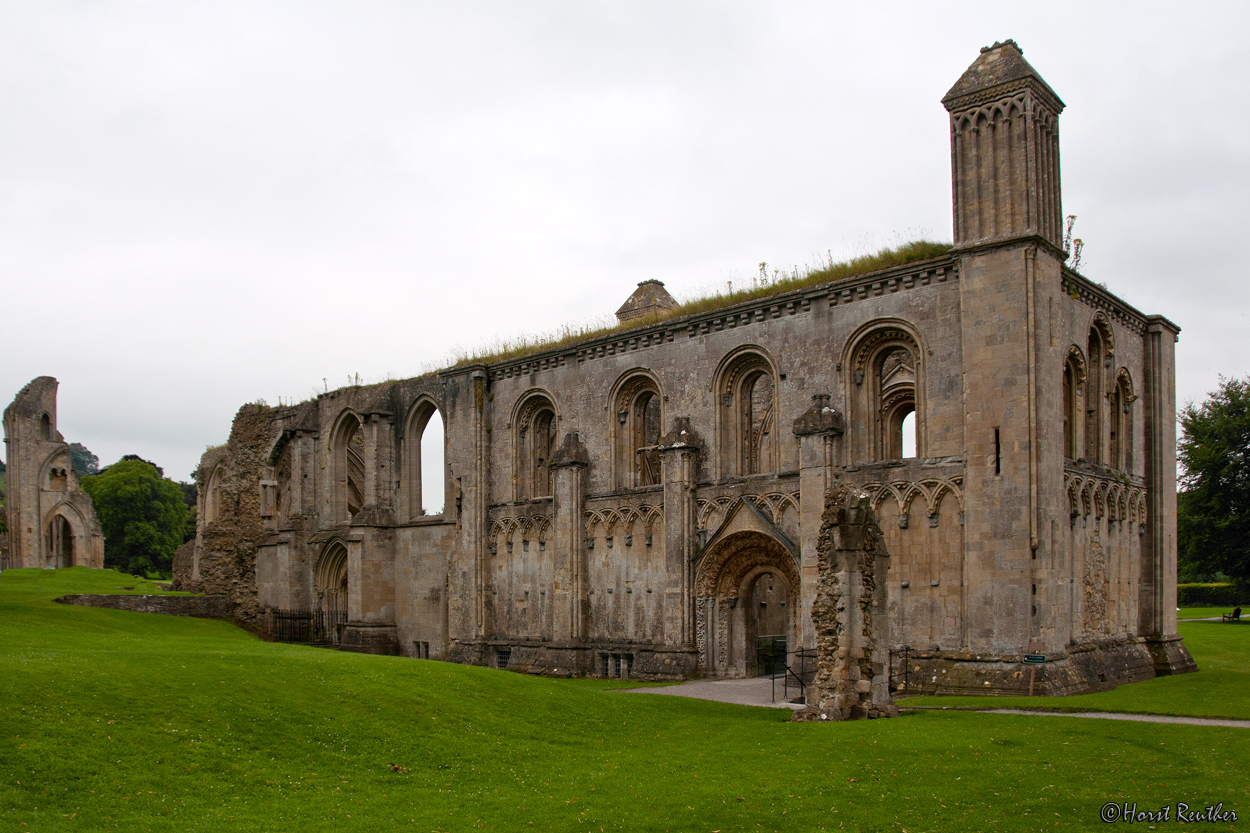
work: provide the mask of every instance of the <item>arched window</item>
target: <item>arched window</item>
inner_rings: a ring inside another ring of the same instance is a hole
[[[408,502],[410,518],[441,515],[444,511],[446,487],[444,425],[441,413],[432,402],[425,400],[417,403],[411,411],[405,436],[408,467],[405,480],[408,491]]]
[[[1090,328],[1087,353],[1089,364],[1085,401],[1085,456],[1088,461],[1098,463],[1108,463],[1107,448],[1110,427],[1104,416],[1108,394],[1105,381],[1114,361],[1114,339],[1109,321],[1099,312]]]
[[[1063,428],[1064,456],[1073,460],[1080,456],[1081,445],[1079,440],[1084,412],[1081,404],[1084,400],[1084,389],[1086,378],[1085,361],[1079,347],[1072,345],[1064,365],[1062,387]]]
[[[777,471],[780,451],[777,428],[778,422],[775,369],[768,357],[752,348],[745,348],[723,362],[716,387],[721,407],[719,418],[720,476],[743,476]]]
[[[550,397],[542,394],[533,394],[526,398],[519,409],[515,425],[515,489],[518,500],[550,497],[552,493],[552,483],[549,461],[557,446],[558,418]]]
[[[334,449],[335,479],[334,512],[336,522],[347,522],[360,512],[364,503],[365,468],[364,461],[364,430],[359,418],[349,412],[341,421],[335,435]]]
[[[47,441],[53,440],[53,430],[51,420],[48,414],[44,413],[40,420],[40,439]]]
[[[616,467],[618,488],[628,488],[660,484],[658,444],[662,431],[662,399],[657,383],[651,376],[641,373],[628,378],[621,386],[614,398],[616,417],[615,429]]]
[[[220,465],[210,474],[205,492],[204,523],[210,523],[219,519],[221,497],[220,493],[222,476]]]
[[[1111,466],[1126,472],[1133,471],[1134,416],[1132,404],[1136,397],[1133,391],[1131,377],[1126,368],[1121,368],[1118,374],[1115,388],[1111,397],[1109,418],[1112,426],[1112,441],[1109,461]]]
[[[920,348],[915,335],[900,326],[880,323],[848,343],[848,358],[843,362],[850,365],[850,388],[848,395],[851,435],[849,447],[851,461],[895,460],[924,455],[922,412],[919,406]]]

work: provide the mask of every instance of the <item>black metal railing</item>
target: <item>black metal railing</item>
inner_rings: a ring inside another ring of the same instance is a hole
[[[274,641],[316,645],[336,646],[340,643],[341,626],[347,622],[347,612],[343,610],[300,609],[265,609],[260,615],[261,626]]]
[[[907,692],[909,685],[910,661],[910,646],[889,651],[889,691],[893,693],[901,690]]]
[[[789,653],[781,653],[769,657],[770,676],[772,680],[772,699],[776,702],[776,683],[779,676],[783,682],[783,698],[785,702],[792,702],[789,688],[795,688],[799,699],[806,704],[806,690],[816,676],[816,651],[812,649],[802,649]]]

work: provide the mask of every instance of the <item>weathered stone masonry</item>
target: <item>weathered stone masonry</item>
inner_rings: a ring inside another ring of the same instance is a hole
[[[1193,668],[1175,626],[1174,324],[1145,315],[1063,265],[1057,98],[1011,41],[985,50],[943,100],[950,114],[955,246],[948,255],[838,282],[800,288],[694,315],[656,320],[674,302],[657,282],[644,282],[618,313],[632,328],[511,359],[460,366],[411,380],[334,391],[295,407],[242,409],[228,445],[207,453],[201,467],[200,526],[187,583],[201,590],[233,593],[245,607],[322,610],[343,647],[500,666],[544,673],[670,678],[756,674],[763,653],[816,646],[812,609],[820,584],[818,546],[825,495],[837,482],[868,494],[890,556],[884,581],[890,646],[912,648],[912,686],[921,690],[1007,692],[1027,688],[1022,653],[1047,654],[1036,687],[1046,693],[1086,690]],[[444,461],[421,460],[421,437],[435,418],[445,428]],[[443,466],[445,508],[420,490],[422,468]]]

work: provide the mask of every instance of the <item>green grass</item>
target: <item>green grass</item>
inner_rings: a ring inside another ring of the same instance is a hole
[[[1144,810],[1183,800],[1195,806],[1221,801],[1244,820],[1250,812],[1250,789],[1244,776],[1245,730],[961,712],[913,712],[894,720],[832,724],[790,724],[787,711],[611,691],[603,681],[561,681],[428,661],[366,656],[261,642],[227,623],[50,604],[49,599],[67,592],[105,592],[115,576],[79,569],[62,571],[13,570],[0,574],[0,827],[5,830],[303,831],[452,830],[548,831],[1081,830],[1099,827],[1098,810],[1105,802],[1136,802]],[[1232,644],[1198,638],[1191,646],[1205,668],[1247,660]],[[1212,644],[1231,654],[1217,661],[1205,653]],[[1204,824],[1202,830],[1245,829]]]
[[[651,325],[664,321],[725,308],[735,304],[810,286],[858,277],[895,267],[944,256],[952,249],[952,244],[917,240],[842,262],[831,262],[821,267],[795,271],[790,275],[771,280],[753,282],[752,286],[724,293],[692,299],[671,310],[605,326],[567,326],[558,332],[539,336],[518,336],[460,356],[453,366],[501,361],[544,350],[566,346],[590,339]]]

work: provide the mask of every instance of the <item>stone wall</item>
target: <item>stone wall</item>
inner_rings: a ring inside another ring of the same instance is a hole
[[[232,619],[235,614],[235,602],[230,597],[222,595],[198,596],[70,594],[56,599],[57,603],[79,606],[85,606],[186,617]]]
[[[284,411],[257,403],[244,405],[236,415],[227,446],[207,451],[196,474],[199,498],[197,533],[190,559],[183,547],[176,556],[173,588],[177,590],[229,596],[236,605],[235,616],[246,621],[254,621],[259,610],[256,583],[256,551],[267,536],[261,516],[261,492],[260,485],[268,451],[273,441],[273,423]],[[214,500],[214,517],[209,518],[205,504]]]
[[[889,555],[869,495],[840,483],[826,495],[818,548],[819,581],[811,615],[816,637],[816,676],[807,690],[807,708],[795,713],[795,720],[835,720],[892,717],[899,713],[889,693],[889,638],[886,579]]]

